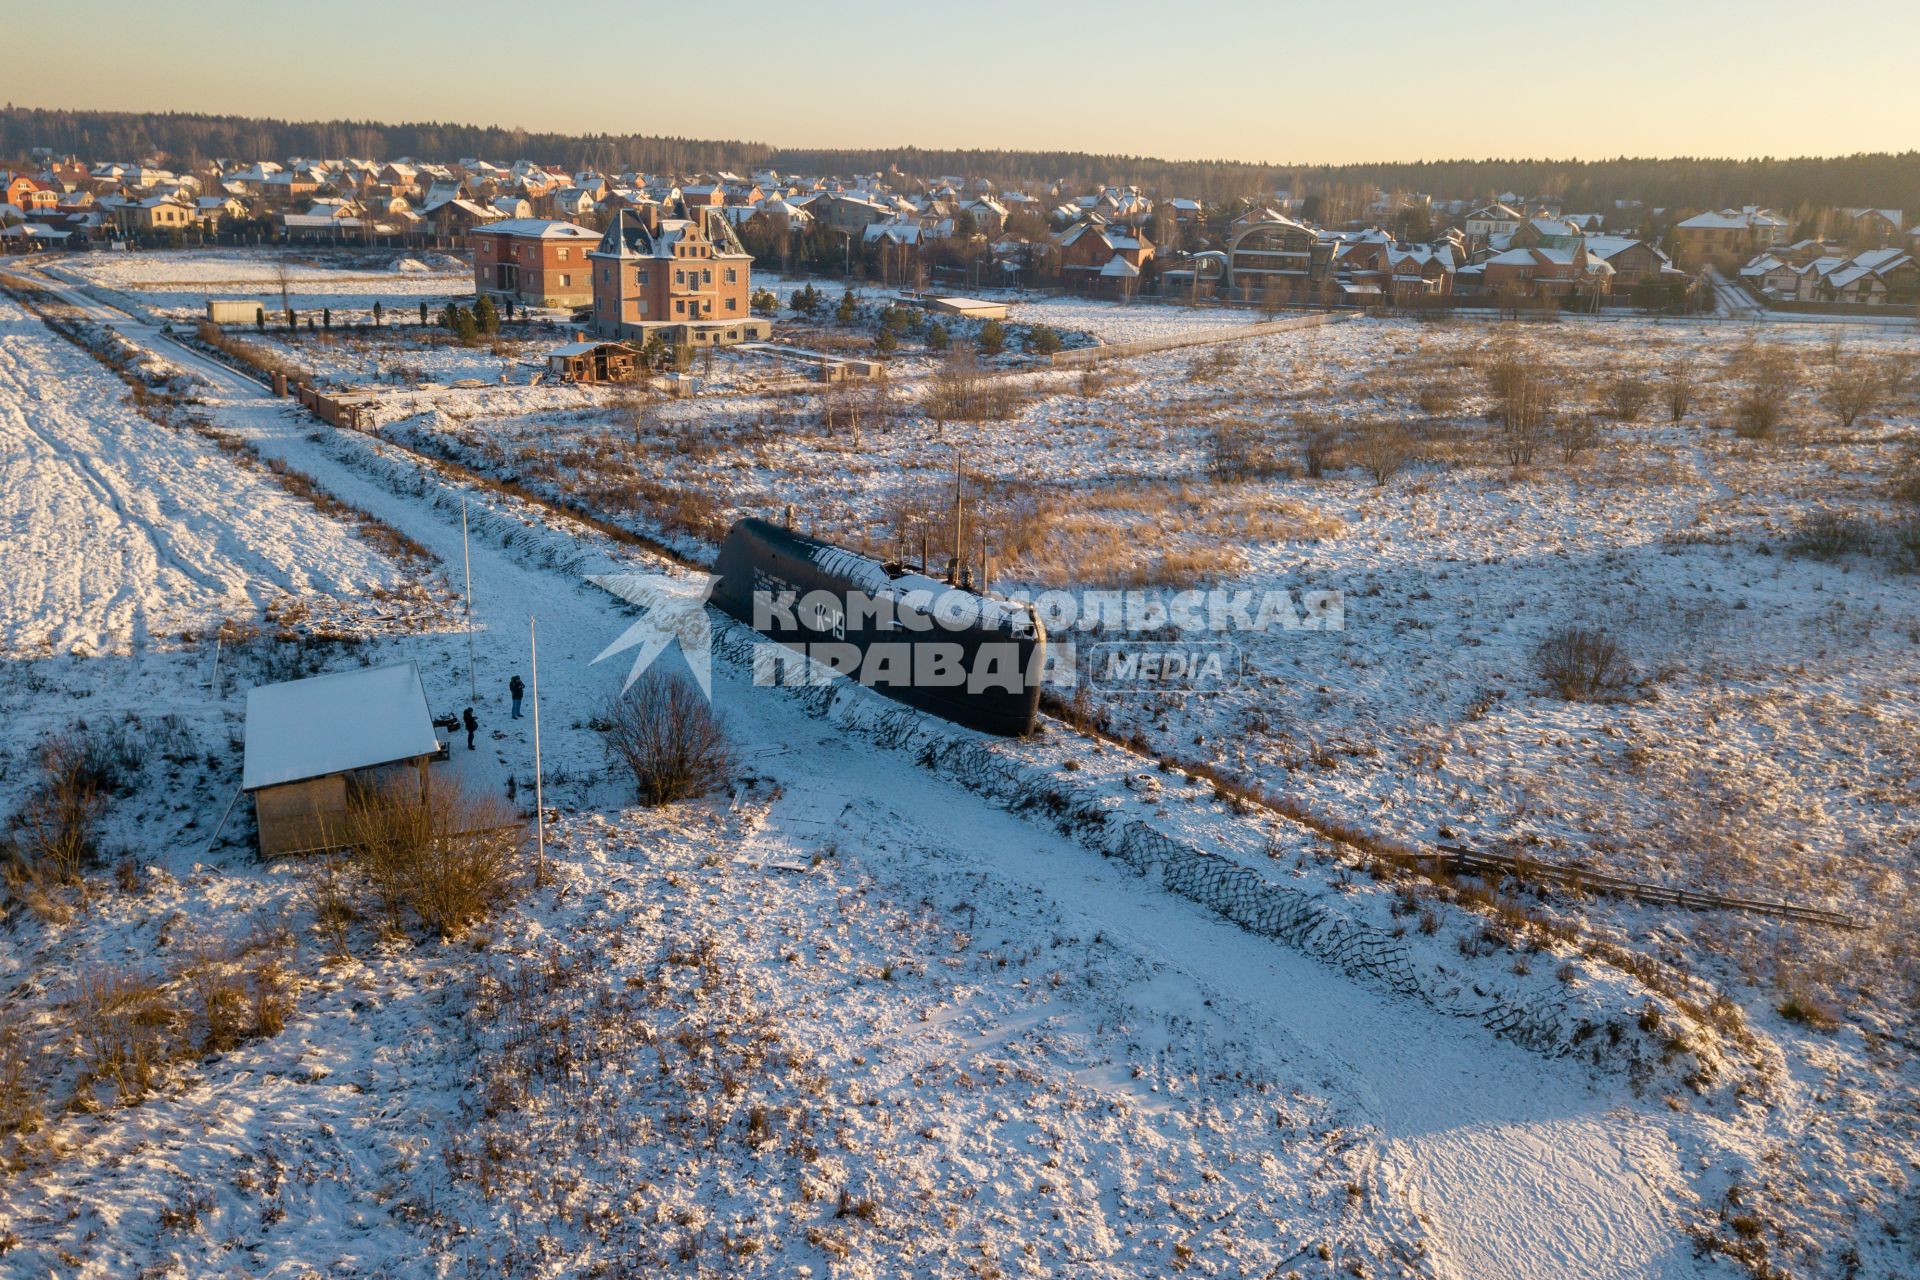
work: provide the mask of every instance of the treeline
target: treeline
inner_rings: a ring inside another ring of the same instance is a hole
[[[759,143],[630,135],[576,135],[438,122],[392,124],[369,121],[292,122],[274,119],[181,113],[142,114],[104,111],[34,109],[9,106],[0,110],[0,159],[21,159],[38,146],[96,161],[134,161],[159,152],[181,168],[214,158],[286,160],[289,156],[391,160],[406,156],[441,164],[471,155],[505,165],[523,157],[575,169],[695,171],[768,165],[773,150]]]
[[[1631,158],[1585,161],[1503,159],[1307,166],[1267,166],[1220,160],[1175,161],[1140,156],[1059,151],[775,148],[755,142],[612,134],[576,135],[435,122],[399,124],[364,121],[295,122],[234,116],[45,110],[9,106],[0,111],[0,159],[24,157],[34,146],[45,146],[94,160],[135,160],[158,151],[182,165],[213,157],[284,160],[288,156],[395,158],[405,156],[444,162],[475,155],[503,164],[522,158],[574,168],[663,171],[678,174],[727,169],[742,172],[771,165],[784,171],[845,174],[894,170],[913,177],[954,175],[1031,188],[1059,182],[1075,193],[1106,184],[1135,184],[1159,193],[1219,202],[1283,189],[1340,205],[1376,189],[1475,199],[1503,192],[1560,197],[1571,211],[1604,211],[1616,200],[1641,200],[1652,206],[1693,210],[1756,202],[1786,211],[1838,206],[1898,207],[1920,222],[1920,151],[1779,159]]]

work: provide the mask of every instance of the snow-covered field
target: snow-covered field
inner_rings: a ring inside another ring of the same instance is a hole
[[[178,631],[197,632],[230,616],[251,617],[275,601],[293,597],[331,610],[371,588],[394,589],[402,580],[394,565],[256,472],[241,469],[207,440],[181,428],[161,426],[128,403],[126,388],[100,365],[10,300],[0,298],[0,523],[6,528],[7,572],[0,576],[0,643],[8,654],[102,653],[163,643]]]
[[[408,253],[373,250],[325,250],[308,253],[235,249],[186,252],[94,253],[67,256],[58,263],[60,275],[128,294],[160,314],[184,319],[204,315],[207,299],[249,300],[262,304],[270,316],[283,309],[282,294],[301,316],[328,307],[342,320],[365,320],[377,300],[389,317],[411,318],[422,300],[435,305],[473,295],[472,268],[459,258],[436,252]]]
[[[1105,815],[1211,851],[1408,951],[1427,985],[1416,1000],[1229,922],[1131,870],[1071,822],[1022,817],[875,737],[864,714],[822,717],[722,662],[716,696],[743,760],[739,794],[656,813],[630,809],[591,725],[621,673],[590,661],[626,618],[577,575],[644,557],[495,492],[472,493],[482,746],[442,767],[525,804],[533,770],[527,722],[506,720],[501,683],[525,667],[527,612],[538,612],[551,876],[455,945],[396,935],[369,917],[330,932],[313,875],[252,860],[241,823],[207,845],[236,782],[239,694],[276,664],[260,642],[238,647],[222,690],[205,688],[205,648],[170,653],[102,604],[96,658],[15,656],[0,684],[5,813],[32,788],[36,742],[65,723],[150,741],[104,821],[107,856],[82,893],[4,907],[5,1008],[50,1096],[0,1195],[0,1259],[34,1273],[988,1275],[1736,1276],[1694,1239],[1799,1277],[1898,1276],[1920,1266],[1914,1176],[1913,723],[1920,578],[1900,560],[1887,481],[1917,423],[1910,385],[1843,430],[1821,408],[1826,335],[1794,326],[1800,374],[1781,439],[1742,441],[1726,428],[1750,351],[1731,327],[1353,323],[1244,344],[1231,364],[1188,350],[1080,376],[1017,374],[1030,399],[1003,422],[931,424],[913,374],[827,431],[816,398],[719,393],[666,404],[584,387],[380,390],[381,441],[332,434],[173,346],[164,355],[206,378],[209,419],[398,529],[458,573],[460,489],[394,445],[447,455],[699,549],[733,515],[792,504],[820,532],[880,546],[937,518],[959,444],[1002,588],[1130,581],[1343,591],[1346,629],[1242,638],[1254,680],[1210,697],[1106,698],[1113,727],[1385,836],[1523,847],[1538,858],[1842,909],[1871,926],[1859,934],[1507,888],[1498,912],[1367,872],[1298,827],[1235,808],[1174,771],[1130,787],[1142,759],[1064,732],[993,749],[1018,776],[1085,796]],[[182,975],[215,950],[292,993],[284,1029],[215,1052],[180,1054],[137,1108],[93,1092],[73,1110],[75,1009],[103,970]],[[1677,425],[1656,405],[1571,459],[1551,448],[1516,474],[1484,420],[1488,353],[1513,342],[1594,392],[1613,373],[1693,363],[1703,390]],[[187,444],[113,399],[120,384],[20,314],[0,408],[93,458],[167,458]],[[260,608],[291,571],[206,493],[261,515],[288,498],[208,446],[204,463],[141,472],[159,542],[230,530],[227,576],[273,589],[188,597],[203,616]],[[1615,632],[1636,672],[1611,701],[1562,702],[1531,671],[1538,638],[1568,619]],[[332,662],[418,657],[435,711],[468,702],[463,636],[370,621]],[[1350,441],[1319,478],[1303,474],[1301,441],[1318,423],[1410,421],[1418,457],[1377,487]],[[295,504],[303,596],[389,580],[351,531]],[[1491,1033],[1477,1009],[1558,1004],[1604,1011],[1561,1057]],[[26,502],[8,523],[76,577],[87,552],[56,504]],[[1874,522],[1869,549],[1814,558],[1802,525],[1824,507]],[[1144,309],[1052,301],[1054,326],[1122,341]],[[1210,466],[1223,423],[1273,455],[1257,475],[1221,478]],[[104,439],[42,403],[47,378],[91,396]],[[1841,356],[1897,365],[1913,338],[1852,336]],[[82,519],[115,528],[104,497]]]

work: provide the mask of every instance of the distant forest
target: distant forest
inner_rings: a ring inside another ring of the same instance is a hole
[[[1911,223],[1920,221],[1920,151],[1790,159],[1628,158],[1594,161],[1496,160],[1348,164],[1336,166],[1263,166],[1230,161],[1176,161],[1138,156],[995,150],[928,150],[910,147],[843,150],[776,148],[761,143],[636,135],[572,135],[445,123],[297,122],[230,116],[27,109],[9,105],[0,111],[0,159],[19,159],[39,145],[97,160],[132,160],[160,151],[182,166],[213,157],[245,159],[352,156],[450,161],[472,155],[505,164],[522,157],[569,168],[636,169],[674,173],[762,168],[844,174],[897,169],[910,176],[957,175],[1028,187],[1060,182],[1076,192],[1107,183],[1139,185],[1159,193],[1216,201],[1285,189],[1300,195],[1322,193],[1342,205],[1375,188],[1472,199],[1510,190],[1524,196],[1555,195],[1572,211],[1603,210],[1621,198],[1673,209],[1697,209],[1755,202],[1789,212],[1837,206],[1899,207]]]

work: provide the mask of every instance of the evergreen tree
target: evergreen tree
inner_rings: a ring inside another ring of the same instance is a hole
[[[429,322],[429,309],[426,300],[421,300],[418,307],[419,311],[419,322],[422,327],[426,326]]]
[[[373,322],[376,328],[381,326],[383,321],[383,309],[382,304],[378,299],[373,303],[372,314]]]
[[[892,355],[898,348],[898,341],[892,328],[882,327],[878,332],[875,342],[875,351],[881,355]]]
[[[479,327],[472,312],[464,308],[453,308],[453,327],[461,343],[469,346],[477,343],[480,335]]]
[[[852,294],[849,290],[844,292],[836,310],[836,319],[838,323],[847,324],[852,322],[856,313],[856,305]]]
[[[1063,344],[1060,335],[1048,325],[1034,325],[1029,328],[1025,341],[1026,349],[1032,352],[1051,355],[1061,350]]]
[[[986,355],[998,355],[1005,349],[1006,337],[1005,327],[999,320],[989,320],[982,327],[979,338],[979,350]]]
[[[331,313],[330,308],[323,308],[322,319],[322,327],[330,331],[331,327]]]
[[[491,296],[483,293],[477,297],[472,310],[473,319],[480,334],[490,336],[498,333],[500,325],[499,315]]]
[[[944,326],[935,321],[929,328],[927,338],[929,348],[935,351],[947,351],[950,345],[950,335]]]
[[[258,332],[264,334],[266,330],[266,319],[263,307],[256,307],[256,328]]]

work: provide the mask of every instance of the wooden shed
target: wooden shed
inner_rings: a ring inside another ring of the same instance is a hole
[[[254,688],[248,693],[242,790],[253,798],[262,857],[314,852],[340,847],[344,843],[349,800],[356,792],[385,787],[402,778],[418,788],[423,804],[429,789],[428,761],[441,749],[415,662],[409,662],[352,670]]]
[[[554,349],[548,356],[549,377],[568,382],[600,383],[629,381],[634,377],[638,367],[639,349],[626,343],[614,341],[576,341]]]

